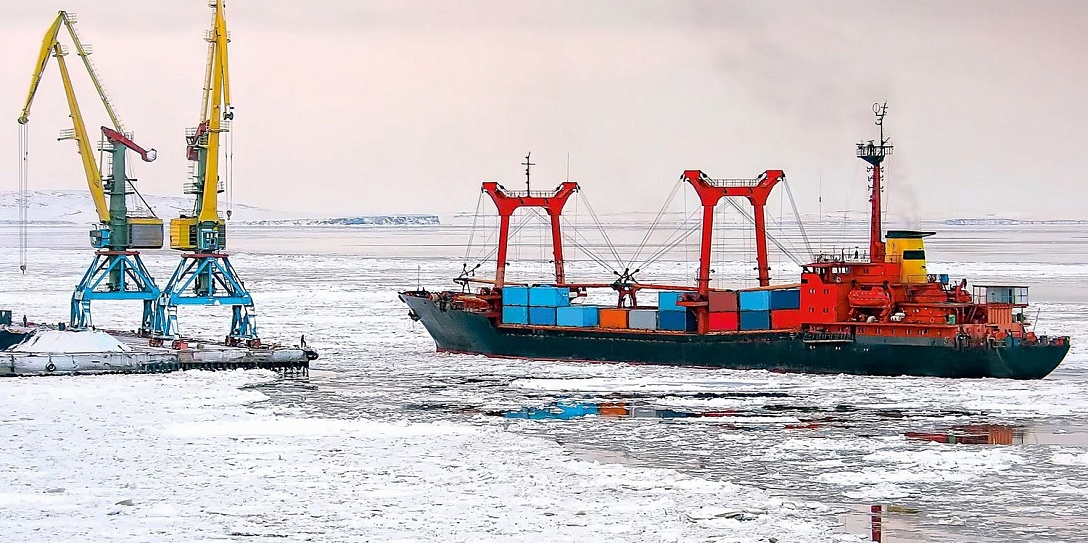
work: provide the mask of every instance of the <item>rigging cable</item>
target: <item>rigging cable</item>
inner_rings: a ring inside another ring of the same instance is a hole
[[[588,257],[595,262],[603,267],[607,271],[615,271],[614,267],[604,259],[604,257],[592,250],[592,241],[588,239],[585,235],[571,225],[570,221],[564,217],[563,220],[568,228],[573,231],[575,235],[568,234],[566,228],[563,232],[564,239],[568,240],[572,244],[583,252]],[[579,241],[577,236],[581,236],[583,241]]]
[[[466,248],[464,260],[467,262],[471,252],[476,231],[478,219],[480,214],[484,192],[479,193],[476,209],[474,214],[468,242]]]
[[[673,189],[646,232],[635,253],[628,262],[627,269],[631,268],[633,264],[639,257],[653,232],[667,209],[671,203],[683,182],[683,176],[674,185]],[[685,210],[686,208],[686,199],[685,201]]]
[[[509,232],[508,240],[512,238],[521,231],[522,228],[526,226],[529,221],[533,216],[526,214],[516,226]],[[482,262],[488,260],[497,255],[498,247],[497,243],[487,254],[479,258],[478,262]],[[520,244],[515,244],[515,246],[520,246]],[[497,231],[498,227],[494,230]]]
[[[654,263],[680,244],[685,242],[691,235],[700,230],[700,225],[696,222],[683,234],[672,241],[667,243],[658,249],[643,265],[639,266],[640,269]]]
[[[776,238],[767,233],[766,238],[771,242],[797,265],[803,267],[803,263]],[[754,224],[754,219],[738,204],[731,199],[726,199],[726,202],[739,212],[751,223]]]
[[[226,196],[227,202],[226,219],[230,220],[233,210],[233,146],[234,124],[232,119],[228,128],[225,144],[226,164],[225,170],[226,184]]]
[[[28,230],[28,162],[29,144],[28,123],[20,124],[18,140],[19,152],[19,164],[18,171],[19,195],[18,199],[19,211],[19,263],[20,271],[25,274],[27,267]]]
[[[583,238],[587,244],[583,244],[575,237],[563,230],[562,233],[563,239],[581,251],[592,260],[603,267],[608,271],[613,271],[612,266],[605,261],[602,257],[591,251],[589,246],[590,240],[583,235]],[[540,224],[544,224],[550,220],[539,209],[533,208],[529,208],[530,213],[538,219]],[[570,221],[563,217],[560,218],[567,223],[568,228],[570,228]]]
[[[588,198],[582,192],[580,188],[578,198],[583,198],[588,211],[598,230],[602,235],[604,242],[611,251],[617,263],[617,268],[622,264],[622,260],[617,251],[614,244],[611,241],[607,233],[594,210]]]
[[[699,221],[692,221],[693,217],[698,214],[699,210],[695,209],[670,234],[665,243],[661,246],[653,253],[641,264],[637,267],[640,269],[652,264],[664,256],[670,251],[681,243],[685,242],[694,232],[700,230],[701,224]],[[673,236],[680,232],[690,221],[692,226],[688,226],[686,231],[681,234],[674,240]]]

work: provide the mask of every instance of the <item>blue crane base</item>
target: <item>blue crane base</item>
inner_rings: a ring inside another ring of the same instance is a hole
[[[149,335],[153,329],[154,313],[153,304],[159,299],[161,294],[152,277],[142,262],[139,252],[133,251],[96,251],[94,259],[74,291],[71,302],[70,327],[77,330],[92,328],[91,302],[97,300],[143,300],[143,310],[140,329],[140,335]]]
[[[227,254],[219,253],[182,254],[182,258],[155,305],[153,321],[153,337],[158,340],[176,340],[180,338],[177,317],[177,307],[185,305],[228,305],[232,307],[232,325],[226,339],[227,344],[260,347],[260,341],[257,334],[255,311],[252,298],[229,261]]]

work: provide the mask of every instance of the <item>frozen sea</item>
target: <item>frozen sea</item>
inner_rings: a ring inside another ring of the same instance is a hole
[[[0,528],[4,541],[643,541],[802,542],[869,541],[869,506],[885,506],[884,541],[1088,541],[1088,237],[1080,225],[933,226],[940,234],[929,241],[930,271],[983,282],[1030,285],[1040,332],[1072,335],[1074,347],[1064,364],[1048,378],[1031,382],[791,375],[760,372],[493,359],[435,353],[433,343],[394,295],[397,290],[451,287],[451,278],[488,251],[465,254],[468,225],[417,227],[232,227],[232,261],[255,297],[262,338],[291,344],[304,339],[322,353],[306,379],[282,379],[263,371],[0,379]],[[70,291],[91,258],[84,229],[70,225],[32,226],[28,272],[18,274],[15,227],[0,227],[0,306],[39,322],[67,321]],[[714,268],[719,284],[743,284],[751,273],[750,243],[723,235]],[[517,279],[545,278],[550,265],[530,226],[513,252]],[[642,271],[645,277],[691,281],[695,249],[682,245]],[[222,336],[230,317],[221,309],[182,309],[182,332],[200,337]],[[139,323],[136,304],[96,305],[95,323],[102,328],[131,329]],[[620,257],[636,253],[642,226],[619,222],[609,225]],[[844,225],[808,233],[828,245],[864,239],[864,225]],[[176,253],[150,250],[144,258],[160,283],[172,272]],[[1002,444],[940,443],[917,437],[977,434],[982,428]],[[575,258],[569,275],[586,280],[609,278],[608,272],[588,258]],[[776,254],[771,265],[783,279],[797,272],[794,264]],[[580,243],[607,253],[590,233]],[[581,416],[587,406],[597,406],[602,414]]]

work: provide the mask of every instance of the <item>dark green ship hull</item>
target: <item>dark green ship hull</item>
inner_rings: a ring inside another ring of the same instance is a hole
[[[830,337],[783,331],[711,334],[656,331],[607,330],[588,328],[497,325],[483,313],[442,307],[421,293],[401,293],[400,297],[432,336],[439,351],[537,359],[559,359],[766,370],[784,372],[894,376],[901,375],[964,378],[982,378],[1041,379],[1055,369],[1067,354],[1070,344],[966,347],[959,347],[934,339],[909,341],[905,338]]]
[[[4,328],[0,330],[0,351],[5,350],[21,342],[29,334],[26,332]]]

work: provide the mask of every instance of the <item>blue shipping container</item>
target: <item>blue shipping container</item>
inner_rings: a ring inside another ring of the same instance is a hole
[[[739,321],[739,329],[743,331],[748,330],[765,330],[770,329],[770,311],[741,311]]]
[[[682,292],[658,292],[658,307],[660,311],[686,311],[687,308],[678,306],[677,303],[684,293]]]
[[[766,311],[770,309],[770,291],[764,290],[756,290],[752,291],[739,291],[739,309],[742,311]]]
[[[563,287],[543,286],[529,287],[528,301],[528,305],[539,307],[562,307],[569,306],[569,288]]]
[[[504,306],[502,309],[502,322],[505,324],[528,324],[529,318],[528,307],[524,306]]]
[[[694,331],[698,328],[696,318],[693,312],[684,310],[686,311],[660,311],[658,316],[659,322],[659,329],[663,330],[684,331]]]
[[[529,288],[525,286],[504,286],[502,289],[502,301],[503,305],[516,306],[529,306]]]
[[[556,313],[556,325],[561,326],[584,327],[593,327],[598,325],[598,306],[589,306],[575,305],[577,306],[561,307],[557,308]]]
[[[785,309],[798,309],[800,306],[800,293],[799,289],[784,289],[780,290],[774,290],[770,291],[770,310]]]
[[[534,325],[547,325],[552,326],[556,325],[556,308],[550,307],[529,307],[529,324]]]

